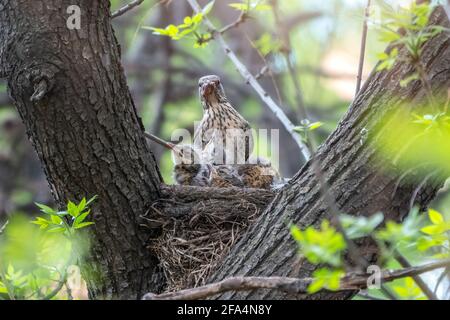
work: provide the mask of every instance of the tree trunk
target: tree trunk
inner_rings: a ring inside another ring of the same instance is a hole
[[[155,161],[143,135],[143,126],[137,114],[126,83],[120,60],[120,50],[110,23],[110,5],[108,0],[38,0],[30,1],[2,0],[0,4],[0,75],[7,77],[9,92],[26,126],[28,134],[41,161],[56,201],[62,206],[69,200],[78,201],[82,198],[98,195],[98,199],[93,207],[94,237],[89,273],[96,276],[89,283],[90,295],[94,298],[111,298],[134,299],[149,291],[160,291],[164,283],[156,257],[144,246],[149,231],[143,232],[138,226],[137,218],[145,212],[149,203],[158,198],[161,178]],[[81,30],[71,30],[65,25],[69,15],[66,9],[72,5],[78,5],[81,9]]]
[[[397,109],[401,102],[424,100],[425,90],[418,81],[403,89],[399,84],[400,80],[413,70],[411,66],[403,62],[399,62],[388,72],[374,72],[371,76],[337,128],[319,149],[315,156],[315,160],[319,165],[341,212],[354,215],[369,215],[382,211],[388,219],[401,220],[409,211],[411,198],[414,191],[418,191],[416,203],[424,208],[434,196],[437,187],[442,183],[442,179],[429,179],[427,184],[418,190],[419,182],[410,184],[400,183],[397,189],[398,177],[387,173],[383,169],[393,167],[392,161],[377,159],[377,142],[385,126],[386,115]],[[315,267],[303,261],[297,262],[297,246],[289,234],[287,223],[292,221],[302,228],[313,225],[318,226],[323,219],[330,218],[329,205],[323,200],[320,185],[311,161],[305,165],[288,186],[281,191],[251,229],[236,245],[209,282],[218,281],[231,276],[287,276],[304,278],[310,276]],[[443,33],[430,40],[423,49],[422,60],[435,93],[442,91],[446,92],[450,85],[450,42],[448,34]],[[274,291],[260,290],[252,292],[232,292],[221,295],[221,299],[266,299],[270,298],[323,299],[347,299],[352,293],[325,293],[293,297]],[[440,7],[432,16],[432,23],[449,27],[447,17]],[[405,56],[405,49],[401,49],[401,55]]]

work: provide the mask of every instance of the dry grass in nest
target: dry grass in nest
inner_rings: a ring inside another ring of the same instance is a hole
[[[151,248],[156,252],[165,271],[168,284],[166,291],[171,291],[203,285],[221,261],[229,252],[231,248],[240,238],[261,213],[261,209],[245,200],[233,204],[233,209],[223,207],[223,201],[215,206],[210,200],[207,204],[200,202],[192,209],[192,213],[184,218],[165,220],[162,235],[152,243]],[[159,213],[162,219],[165,218]]]

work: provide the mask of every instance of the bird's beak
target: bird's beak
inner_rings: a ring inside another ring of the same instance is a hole
[[[201,93],[202,97],[206,98],[212,94],[215,90],[217,86],[217,84],[215,81],[211,81],[204,84],[203,85],[201,89]]]

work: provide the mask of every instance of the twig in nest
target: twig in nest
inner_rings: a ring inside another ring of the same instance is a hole
[[[294,294],[303,294],[308,293],[307,289],[314,279],[310,278],[303,278],[303,279],[283,277],[231,277],[219,282],[206,285],[201,287],[189,289],[157,295],[150,293],[146,294],[142,299],[149,300],[175,300],[182,299],[187,300],[204,299],[222,293],[230,291],[245,291],[259,289],[269,289],[278,290]],[[390,282],[402,278],[415,276],[429,271],[446,267],[450,264],[450,259],[440,261],[431,263],[416,267],[407,268],[396,270],[384,270],[381,275],[382,282]],[[337,291],[359,290],[367,287],[367,282],[371,275],[362,273],[350,273],[341,278],[340,287]]]

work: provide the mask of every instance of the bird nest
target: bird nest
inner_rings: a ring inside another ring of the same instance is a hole
[[[237,242],[262,212],[268,201],[272,198],[272,194],[265,193],[258,199],[244,197],[240,198],[224,199],[224,197],[205,199],[195,202],[191,201],[174,204],[173,199],[161,200],[152,207],[152,222],[159,221],[162,225],[162,234],[151,243],[151,248],[158,256],[162,267],[166,275],[167,283],[166,291],[175,291],[185,288],[203,285],[230,250],[233,245]],[[173,205],[182,207],[184,212],[182,216],[175,217],[172,212],[170,219],[164,209],[169,207],[169,201],[173,209]],[[185,210],[190,211],[186,214]]]

